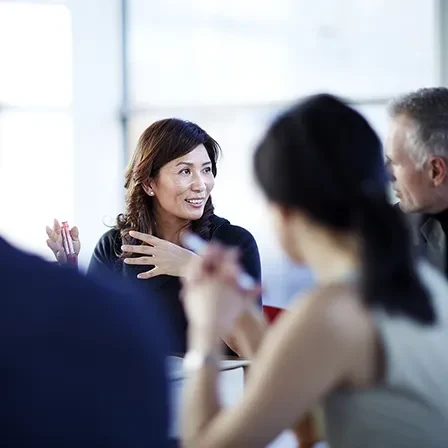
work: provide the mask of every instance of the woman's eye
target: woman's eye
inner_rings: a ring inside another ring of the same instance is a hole
[[[211,173],[212,171],[211,167],[206,167],[204,170],[205,173]]]
[[[189,171],[191,170],[187,168],[182,170],[181,169],[180,174],[186,175],[189,175],[191,171]]]

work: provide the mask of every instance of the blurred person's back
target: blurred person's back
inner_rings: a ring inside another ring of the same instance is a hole
[[[85,447],[167,447],[168,416],[167,388],[164,365],[167,347],[163,324],[164,320],[156,303],[149,304],[119,285],[104,286],[67,269],[57,268],[35,257],[19,252],[0,238],[0,280],[1,284],[0,305],[0,446]],[[150,325],[147,316],[152,316]]]

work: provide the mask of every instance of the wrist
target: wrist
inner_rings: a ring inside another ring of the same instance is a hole
[[[208,326],[201,326],[190,324],[188,331],[188,350],[197,351],[202,353],[215,354],[220,356],[222,351],[222,344],[220,335],[216,332],[216,327]]]
[[[197,258],[201,258],[198,255],[193,252],[187,250],[187,249],[183,249],[189,253],[189,255],[186,259],[185,263],[179,268],[178,276],[181,277],[187,277],[188,270],[188,266]]]

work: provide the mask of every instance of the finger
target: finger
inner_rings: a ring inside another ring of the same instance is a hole
[[[238,265],[237,261],[238,257],[238,252],[232,248],[226,248],[220,245],[214,245],[206,252],[204,259],[205,265],[207,270],[224,279],[230,280],[235,279],[238,273]]]
[[[254,303],[263,293],[263,288],[261,284],[258,284],[258,285],[250,290],[245,290],[246,295],[251,302],[253,298]]]
[[[58,245],[50,239],[47,239],[46,242],[48,246],[53,252],[57,252],[59,249],[59,245]]]
[[[235,285],[238,283],[237,280],[241,272],[238,265],[233,261],[231,262],[223,260],[220,264],[218,274],[223,280],[230,284]]]
[[[125,245],[121,246],[122,251],[126,253],[134,253],[150,255],[154,255],[155,251],[154,247],[145,245]]]
[[[49,238],[51,238],[52,237],[54,232],[53,229],[52,229],[48,226],[46,226],[46,232]]]
[[[78,241],[79,239],[79,231],[77,227],[75,226],[70,230],[70,234],[71,236],[73,241]]]
[[[152,257],[138,257],[134,258],[126,258],[124,259],[124,263],[131,265],[154,265],[154,258]]]
[[[135,231],[130,231],[129,234],[132,238],[142,241],[154,246],[163,242],[165,241],[152,235],[147,234]]]
[[[261,286],[259,283],[249,290],[241,287],[239,279],[243,272],[239,259],[240,254],[238,248],[233,248],[229,249],[224,249],[221,260],[217,269],[216,276],[220,278],[224,282],[236,288],[247,297],[259,297],[261,290]]]
[[[56,219],[54,219],[54,231],[58,234],[62,233],[61,232],[61,227],[59,221]]]
[[[211,273],[211,272],[215,271],[218,266],[223,255],[223,251],[219,243],[214,242],[209,244],[202,255],[202,261],[201,266],[203,271]]]
[[[47,226],[46,229],[47,234],[51,241],[55,243],[57,242],[59,236],[58,235],[54,230]]]
[[[185,282],[186,285],[200,281],[206,277],[210,277],[213,273],[216,268],[215,264],[218,259],[220,252],[219,247],[221,246],[215,242],[208,245],[205,249],[201,257],[196,257],[193,261],[188,264],[186,273]]]
[[[162,275],[163,273],[161,269],[157,267],[154,267],[153,269],[144,273],[141,273],[137,275],[137,278],[142,279],[147,279],[155,277],[159,275]]]

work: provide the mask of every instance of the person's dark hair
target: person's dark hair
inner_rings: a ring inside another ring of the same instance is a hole
[[[413,92],[408,93],[393,99],[389,106],[389,115],[393,118],[400,116],[405,116],[413,121],[413,128],[409,131],[407,147],[414,159],[418,168],[421,168],[431,156],[440,156],[444,157],[448,156],[448,88],[442,87],[436,87],[432,88],[423,88]]]
[[[135,230],[160,237],[156,219],[154,215],[153,204],[154,198],[147,195],[143,188],[144,184],[148,182],[150,178],[156,178],[161,168],[168,163],[187,154],[202,144],[206,149],[211,161],[213,176],[217,175],[217,161],[221,150],[219,144],[199,126],[191,122],[173,118],[156,121],[148,127],[140,137],[135,151],[127,168],[125,176],[126,200],[126,213],[118,215],[116,227],[120,230],[123,242],[134,244],[140,243],[129,237],[129,230]],[[211,219],[214,210],[211,196],[206,203],[202,217],[191,224],[191,230],[209,240],[210,234]]]
[[[363,298],[368,306],[384,308],[388,313],[406,315],[422,323],[431,324],[436,318],[428,295],[414,269],[407,229],[398,211],[391,206],[387,198],[387,184],[380,140],[363,116],[334,96],[322,94],[307,98],[281,115],[271,126],[256,150],[254,165],[256,177],[268,199],[276,203],[301,210],[321,225],[343,232],[357,231],[363,246],[362,251],[363,260],[362,285]]]

